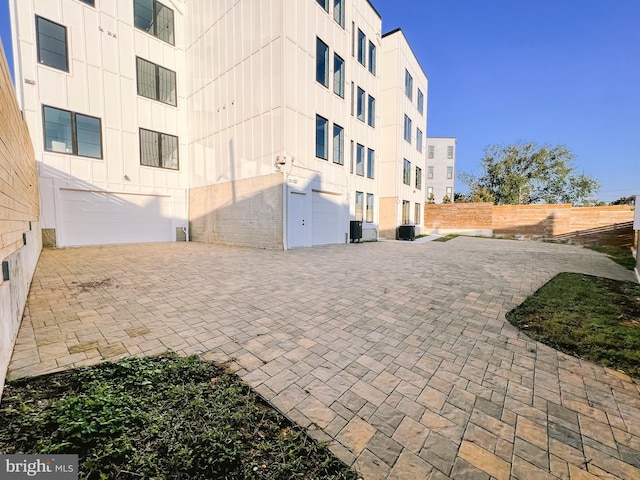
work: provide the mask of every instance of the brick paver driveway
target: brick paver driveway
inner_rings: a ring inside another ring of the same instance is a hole
[[[384,242],[356,245],[336,245],[280,252],[200,244],[177,243],[43,250],[10,369],[10,379],[129,355],[158,354],[170,348],[182,353],[202,352],[205,358],[225,362],[256,390],[316,438],[330,440],[332,450],[348,463],[353,463],[366,480],[390,478],[415,479],[548,479],[640,479],[640,387],[625,375],[567,356],[529,339],[505,321],[505,314],[558,272],[573,271],[632,280],[632,274],[595,252],[570,246],[461,237],[446,243]]]

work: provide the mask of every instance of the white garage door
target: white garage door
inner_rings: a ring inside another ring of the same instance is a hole
[[[171,198],[166,196],[143,195],[67,190],[60,189],[61,203],[60,207],[61,223],[57,237],[59,246],[74,246],[169,241],[173,240],[171,217]]]
[[[344,242],[344,233],[341,232],[340,225],[341,196],[317,191],[313,191],[312,200],[312,244],[316,245],[338,243]]]

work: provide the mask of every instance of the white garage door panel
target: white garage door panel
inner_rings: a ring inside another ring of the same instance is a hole
[[[313,191],[312,200],[312,245],[318,245],[325,244],[340,243],[344,241],[340,234],[340,196]]]
[[[61,201],[60,210],[62,223],[59,238],[59,245],[66,246],[172,241],[171,216],[171,198],[158,196],[60,190]]]

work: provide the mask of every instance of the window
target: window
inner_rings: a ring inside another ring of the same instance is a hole
[[[416,130],[416,147],[418,152],[422,152],[422,136],[423,136],[422,132],[418,127]]]
[[[337,164],[344,165],[344,131],[342,127],[334,123],[333,130],[333,162]]]
[[[316,114],[316,157],[326,160],[328,159],[328,120]]]
[[[356,153],[356,174],[360,176],[364,176],[364,146],[360,144],[357,144]]]
[[[352,36],[351,34],[352,57],[355,57],[355,22],[352,21],[352,30],[351,28]]]
[[[368,98],[368,102],[367,121],[368,125],[372,127],[375,127],[375,98],[369,95]]]
[[[369,45],[368,58],[369,62],[368,67],[369,72],[373,74],[374,76],[376,73],[376,46],[370,41],[369,40]]]
[[[351,116],[354,116],[354,104],[355,100],[354,89],[354,83],[352,80],[351,85],[351,106],[350,104],[351,110]]]
[[[410,118],[405,114],[404,117],[404,138],[408,143],[412,143],[411,142],[412,122]]]
[[[102,158],[101,123],[101,119],[51,107],[43,106],[45,150],[70,154],[79,156],[95,158]]]
[[[411,162],[406,159],[404,159],[403,168],[403,183],[407,185],[410,185],[411,171]]]
[[[375,154],[374,150],[370,149],[367,149],[367,178],[373,179],[374,177],[374,170]]]
[[[408,98],[412,101],[413,83],[413,79],[412,77],[406,69],[405,71],[405,93]]]
[[[137,91],[138,95],[160,101],[171,105],[176,106],[176,73],[141,58],[137,57]]]
[[[421,190],[422,176],[422,170],[421,168],[416,166],[415,183],[415,188],[419,190]]]
[[[344,69],[344,61],[341,57],[334,53],[334,72],[333,76],[334,84],[334,92],[341,97],[344,98],[344,84],[345,80]]]
[[[453,203],[453,198],[452,187],[446,187],[446,198],[447,202],[449,202]]]
[[[329,11],[329,1],[327,0],[316,0],[319,5],[327,12]]]
[[[414,211],[414,223],[417,225],[421,224],[421,207],[420,203],[416,202],[415,204]]]
[[[144,31],[174,46],[174,12],[163,4],[156,0],[134,0],[134,21],[135,27]]]
[[[329,50],[327,45],[321,40],[317,37],[316,62],[316,81],[322,84],[323,86],[328,87],[329,73]]]
[[[95,0],[79,0],[82,1],[84,3],[85,3],[91,6],[95,6]]]
[[[427,178],[429,179],[433,179],[434,177],[434,167],[432,166],[428,166],[428,173]]]
[[[360,192],[356,191],[355,200],[355,220],[358,221],[362,221],[363,219],[363,192]]]
[[[373,220],[374,200],[374,195],[370,193],[367,194],[366,207],[366,222],[369,223],[373,223],[374,219]]]
[[[447,179],[452,179],[453,177],[453,168],[452,166],[448,166],[447,169]]]
[[[37,43],[38,45],[38,62],[45,65],[64,71],[69,71],[68,64],[67,48],[66,27],[50,21],[44,18],[36,16]]]
[[[140,139],[141,165],[177,170],[179,169],[178,142],[178,137],[140,128]]]
[[[405,200],[403,200],[402,207],[402,224],[406,225],[410,223],[410,202]]]
[[[454,147],[452,146],[448,146],[447,149],[447,157],[448,159],[452,159],[453,157]]]
[[[428,146],[428,158],[432,159],[433,157],[434,159],[434,146]]]
[[[357,118],[360,120],[364,121],[365,119],[365,92],[359,87],[358,86],[357,97]]]
[[[431,202],[433,202],[434,198],[433,189],[433,187],[427,187],[427,200]]]
[[[417,91],[417,107],[421,115],[425,114],[424,113],[424,96],[422,91],[418,88]]]
[[[344,0],[334,0],[334,18],[337,23],[344,29],[345,23]]]
[[[354,163],[355,153],[354,142],[352,139],[350,142],[350,173],[353,174],[354,172]]]
[[[359,28],[358,30],[357,53],[357,59],[364,67],[365,63],[365,59],[366,39],[365,35]]]

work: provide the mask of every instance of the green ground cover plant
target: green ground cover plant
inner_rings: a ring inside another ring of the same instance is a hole
[[[51,453],[79,454],[81,479],[229,479],[315,479],[356,480],[357,474],[304,432],[271,407],[235,376],[224,372],[220,367],[194,356],[182,358],[172,353],[158,357],[132,358],[81,369],[7,382],[0,407],[0,454]]]
[[[630,270],[634,270],[636,263],[631,250],[629,247],[617,246],[588,245],[587,248],[588,248],[606,255],[617,263]]]
[[[508,314],[507,319],[525,332],[532,338],[567,353],[596,362],[613,369],[621,370],[634,377],[640,378],[640,285],[632,282],[625,282],[574,273],[560,273]]]
[[[435,242],[446,242],[455,238],[459,236],[458,234],[450,234],[445,236],[437,238],[438,239],[432,240]]]

